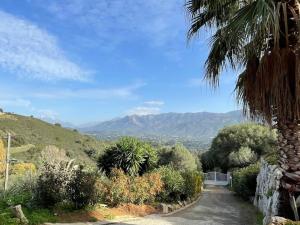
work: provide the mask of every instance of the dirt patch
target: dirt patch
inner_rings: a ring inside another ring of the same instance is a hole
[[[125,204],[118,207],[110,208],[96,208],[95,210],[87,211],[65,212],[67,213],[58,213],[58,222],[64,223],[81,222],[89,222],[100,221],[109,219],[113,219],[121,217],[140,217],[155,213],[158,211],[152,206],[148,205],[146,205]]]
[[[104,220],[104,215],[96,210],[94,211],[86,211],[70,212],[59,214],[58,215],[58,222],[64,223],[81,222],[92,222],[100,220]]]
[[[148,205],[138,205],[130,204],[126,204],[115,208],[113,208],[109,210],[113,215],[120,216],[128,215],[131,216],[144,216],[155,213],[158,211],[153,207]]]

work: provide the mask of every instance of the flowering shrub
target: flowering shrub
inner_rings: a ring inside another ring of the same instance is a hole
[[[11,169],[11,173],[13,174],[22,175],[28,172],[31,173],[37,172],[36,171],[36,166],[32,163],[19,163],[12,165]]]
[[[38,178],[37,181],[35,193],[35,197],[39,205],[43,206],[47,208],[54,206],[54,205],[67,199],[67,188],[70,182],[74,175],[73,169],[67,165],[61,162],[56,164],[45,163],[41,169],[41,173]]]

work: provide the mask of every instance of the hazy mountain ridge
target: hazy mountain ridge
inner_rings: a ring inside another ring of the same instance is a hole
[[[241,111],[233,111],[226,113],[212,113],[208,112],[190,113],[168,113],[152,115],[146,115],[142,116],[134,115],[108,121],[100,123],[94,126],[81,129],[82,132],[93,134],[105,139],[113,139],[124,135],[128,135],[152,139],[163,139],[167,141],[179,139],[182,140],[196,140],[204,143],[209,143],[212,138],[217,134],[218,130],[225,126],[240,123],[246,121]]]

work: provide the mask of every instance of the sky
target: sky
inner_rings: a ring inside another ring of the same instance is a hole
[[[223,72],[219,89],[212,90],[203,79],[205,72],[204,64],[209,51],[210,30],[202,30],[198,37],[187,43],[186,35],[189,23],[184,6],[184,0],[39,0],[1,0],[0,7],[0,107],[6,111],[48,119],[70,122],[77,125],[95,121],[101,121],[133,114],[141,115],[171,112],[225,112],[238,109],[233,91],[237,72],[229,70]]]

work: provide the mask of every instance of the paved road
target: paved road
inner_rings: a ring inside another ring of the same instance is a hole
[[[245,202],[234,196],[233,193],[224,188],[220,187],[215,187],[211,186],[207,187],[203,194],[198,203],[193,206],[182,211],[167,217],[155,216],[150,216],[140,219],[130,221],[122,223],[118,223],[118,225],[256,225],[256,210],[252,205]]]
[[[110,222],[105,224],[124,225],[256,225],[256,210],[252,205],[241,200],[232,194],[233,193],[224,188],[211,186],[205,189],[201,198],[195,205],[188,208],[171,216],[166,216],[152,215],[142,218],[134,219],[123,222]],[[97,222],[99,223],[79,223],[75,225],[99,225],[104,223]]]

